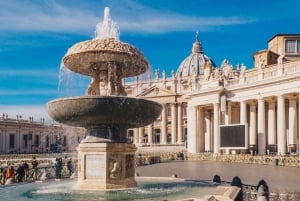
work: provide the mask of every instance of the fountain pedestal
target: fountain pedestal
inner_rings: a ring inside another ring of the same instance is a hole
[[[79,189],[84,190],[96,190],[115,189],[119,189],[131,187],[136,187],[135,174],[135,153],[136,149],[135,144],[109,142],[111,143],[82,143],[77,147],[78,155],[78,185]]]

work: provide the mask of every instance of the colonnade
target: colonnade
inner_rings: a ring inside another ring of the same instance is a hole
[[[174,144],[174,145],[178,144],[182,145],[185,141],[185,137],[184,134],[186,126],[184,124],[185,114],[184,109],[185,111],[186,104],[182,103],[162,103],[163,108],[160,117],[153,123],[144,127],[137,128],[131,129],[133,132],[133,142],[138,145],[147,144],[149,145],[154,144],[163,144],[161,145],[170,144]]]
[[[191,153],[200,153],[208,151],[215,153],[220,153],[220,133],[219,125],[243,124],[248,123],[248,140],[247,149],[259,154],[265,154],[268,152],[273,152],[282,155],[293,152],[299,151],[300,139],[299,141],[300,110],[299,105],[300,99],[298,93],[292,93],[288,94],[282,94],[277,96],[267,97],[260,96],[253,99],[238,100],[226,100],[226,111],[221,111],[219,103],[215,103],[203,105],[188,104],[188,119],[188,151]]]

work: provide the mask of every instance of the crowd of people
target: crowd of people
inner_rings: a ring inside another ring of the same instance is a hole
[[[0,169],[0,184],[2,185],[15,182],[22,182],[26,181],[29,176],[29,166],[27,162],[26,161],[22,161],[17,167],[15,167],[12,165],[8,165],[8,167],[6,169],[2,167]]]
[[[31,165],[28,164],[28,161],[20,161],[22,162],[14,166],[12,163],[7,165],[7,167],[2,167],[0,164],[0,185],[3,185],[18,182],[18,183],[38,180],[39,164],[38,160],[34,157],[33,157],[31,161]],[[73,161],[71,158],[67,160],[66,158],[66,162],[65,164],[62,158],[57,158],[56,157],[54,166],[55,172],[55,178],[57,179],[61,179],[62,177],[62,173],[64,165],[66,165],[66,166],[69,178],[74,172],[74,166]]]

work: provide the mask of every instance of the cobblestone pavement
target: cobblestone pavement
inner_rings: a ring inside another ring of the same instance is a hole
[[[236,163],[230,163],[207,161],[173,161],[173,162],[153,164],[153,165],[140,166],[136,168],[136,172],[141,176],[167,177],[173,174],[177,174],[178,177],[183,178],[190,178],[202,180],[211,180],[216,173],[220,176],[222,181],[226,181],[230,182],[234,176],[239,176],[243,184],[253,185],[256,186],[259,180],[264,179],[267,183],[271,192],[279,192],[283,193],[296,192],[300,192],[300,168],[296,167],[277,166],[267,165],[250,164]]]

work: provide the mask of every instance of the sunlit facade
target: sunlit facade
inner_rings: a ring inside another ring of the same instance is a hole
[[[252,151],[259,154],[264,154],[271,152],[284,155],[288,153],[299,152],[299,133],[300,109],[299,105],[300,81],[300,34],[277,34],[268,41],[268,48],[257,52],[253,54],[254,67],[247,67],[242,64],[234,67],[226,58],[218,68],[210,57],[205,55],[197,34],[190,56],[182,61],[176,72],[172,72],[170,77],[166,77],[165,71],[155,71],[154,78],[142,79],[138,78],[132,82],[126,82],[125,88],[128,96],[144,98],[160,102],[164,106],[161,115],[154,123],[142,128],[136,128],[128,130],[128,136],[137,146],[170,145],[185,145],[189,153],[201,153],[205,152],[220,153],[229,151],[220,148],[220,138],[219,127],[223,125],[247,124],[247,139],[246,150],[235,150],[235,153]]]
[[[3,114],[0,118],[0,154],[15,153],[37,153],[60,152],[68,152],[75,151],[75,149],[85,135],[85,129],[79,128],[73,128],[67,127],[54,123],[45,123],[45,121],[42,117],[39,121],[34,121],[34,117],[30,117],[27,121],[27,119],[23,119],[21,115],[17,115],[17,118],[10,118],[7,114]]]

